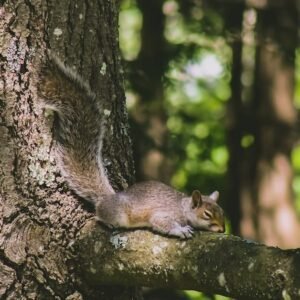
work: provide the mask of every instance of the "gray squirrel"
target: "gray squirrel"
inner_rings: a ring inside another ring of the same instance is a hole
[[[166,235],[181,238],[191,238],[195,229],[199,229],[216,232],[225,232],[223,209],[217,204],[219,194],[216,190],[209,196],[202,195],[198,190],[193,191],[192,195],[188,196],[160,182],[154,181],[148,181],[135,184],[123,191],[116,193],[108,180],[103,164],[101,151],[103,142],[104,128],[103,114],[95,95],[91,90],[88,84],[75,72],[61,62],[56,56],[49,54],[47,60],[40,69],[38,76],[37,92],[46,107],[52,109],[56,113],[55,132],[55,138],[57,142],[57,161],[63,175],[71,189],[79,196],[92,203],[95,207],[97,218],[109,227],[118,228],[149,228],[156,232]]]

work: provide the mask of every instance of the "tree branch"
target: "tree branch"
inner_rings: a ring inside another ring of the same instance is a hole
[[[229,296],[241,299],[300,299],[300,249],[290,250],[283,250],[247,241],[235,236],[230,235],[201,232],[197,233],[193,239],[185,241],[163,237],[144,230],[128,231],[115,234],[105,231],[95,221],[91,221],[81,230],[78,245],[80,271],[84,273],[91,285],[109,284],[171,287],[178,289],[190,289]]]

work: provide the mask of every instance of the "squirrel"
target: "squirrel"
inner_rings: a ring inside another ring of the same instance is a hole
[[[223,209],[216,203],[220,194],[216,191],[208,196],[203,195],[197,190],[193,191],[190,197],[161,182],[149,181],[138,183],[121,192],[115,192],[109,181],[104,167],[101,153],[105,127],[104,116],[99,102],[87,83],[74,71],[63,64],[59,58],[48,52],[46,62],[42,63],[38,73],[37,96],[43,101],[43,105],[55,112],[54,131],[57,147],[57,161],[63,175],[71,189],[79,196],[90,202],[94,205],[97,219],[109,227],[114,228],[147,228],[164,235],[185,239],[193,236],[194,230],[199,229],[221,233],[225,231],[224,216]]]

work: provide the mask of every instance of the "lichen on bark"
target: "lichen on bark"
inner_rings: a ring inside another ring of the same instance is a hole
[[[35,1],[4,1],[0,8],[0,146],[0,224],[1,228],[0,239],[0,292],[3,297],[9,299],[29,298],[34,299],[93,299],[101,296],[101,299],[126,299],[135,297],[135,289],[127,288],[89,288],[74,268],[76,255],[74,246],[79,230],[92,215],[92,209],[70,191],[61,176],[55,160],[55,143],[52,136],[53,116],[47,114],[41,106],[35,92],[37,82],[36,77],[38,62],[44,59],[46,51],[50,49],[54,52],[71,67],[75,67],[89,82],[103,103],[111,112],[108,124],[115,130],[109,133],[112,140],[117,139],[108,150],[110,154],[109,159],[112,163],[108,167],[115,186],[121,188],[129,178],[132,182],[132,170],[130,142],[124,129],[128,118],[124,112],[124,96],[117,43],[117,9],[113,1],[53,1],[37,0]],[[107,66],[106,73],[101,75],[100,68],[104,62]]]

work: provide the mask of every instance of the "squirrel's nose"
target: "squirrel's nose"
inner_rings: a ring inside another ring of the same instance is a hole
[[[225,231],[225,224],[219,224],[217,228],[216,232],[220,233],[224,233]]]
[[[223,227],[221,227],[218,231],[218,233],[224,233],[225,232],[225,228]]]
[[[215,225],[210,226],[210,230],[214,232],[220,233],[224,233],[225,231],[225,225],[213,224]]]

